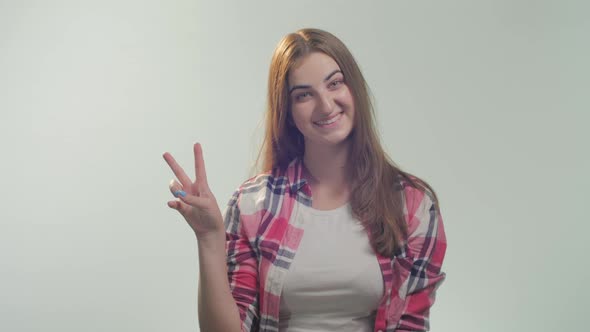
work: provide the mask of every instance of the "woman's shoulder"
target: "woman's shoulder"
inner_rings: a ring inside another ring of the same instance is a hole
[[[271,180],[272,175],[269,171],[264,173],[261,173],[251,177],[242,182],[238,188],[237,191],[241,193],[247,193],[256,192],[264,189]]]
[[[271,195],[279,195],[288,189],[288,181],[284,175],[280,172],[274,170],[257,174],[244,181],[236,190],[234,194],[234,198],[242,211],[253,211],[262,208],[265,203]]]
[[[437,198],[433,189],[425,181],[414,175],[404,173],[406,174],[400,174],[396,183],[396,190],[401,191],[404,202],[404,204],[408,210],[412,210],[416,209],[421,205],[428,205],[437,204]]]
[[[282,192],[290,186],[297,178],[291,173],[296,173],[295,167],[298,166],[293,162],[282,168],[277,167],[270,170],[264,171],[253,176],[244,181],[237,190],[241,193],[249,193],[270,190],[276,193]]]

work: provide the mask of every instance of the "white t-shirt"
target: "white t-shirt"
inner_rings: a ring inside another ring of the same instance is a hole
[[[373,331],[376,310],[384,291],[382,274],[375,254],[370,245],[368,236],[359,221],[352,216],[351,207],[347,204],[336,209],[327,211],[317,210],[303,205],[297,218],[306,218],[303,224],[304,232],[299,248],[286,276],[280,300],[279,332],[340,331]]]

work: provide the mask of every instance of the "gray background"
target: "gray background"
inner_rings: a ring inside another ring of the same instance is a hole
[[[194,331],[197,327],[197,257],[195,237],[181,217],[165,205],[170,196],[167,186],[173,175],[160,155],[167,150],[192,174],[192,142],[203,143],[210,184],[222,207],[236,187],[248,177],[259,145],[268,66],[273,49],[283,35],[302,27],[317,27],[333,32],[347,44],[360,64],[376,99],[378,121],[384,146],[401,167],[429,181],[439,194],[449,243],[444,269],[449,275],[432,310],[432,331],[582,331],[587,320],[590,273],[588,260],[589,134],[589,6],[587,1],[185,1],[0,1],[0,200],[0,331]]]

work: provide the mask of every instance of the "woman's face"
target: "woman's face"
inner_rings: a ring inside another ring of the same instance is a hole
[[[291,106],[292,117],[296,126],[304,137],[306,146],[310,144],[318,145],[339,145],[346,141],[353,128],[354,112],[354,105],[353,98],[348,87],[345,83],[344,76],[335,60],[323,53],[315,52],[300,59],[294,68],[289,72],[288,79],[289,95]]]

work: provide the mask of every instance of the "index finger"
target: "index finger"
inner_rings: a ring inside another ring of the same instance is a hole
[[[200,143],[194,143],[194,147],[195,169],[196,181],[201,189],[208,188],[208,185],[204,160],[203,157],[202,147],[201,147]]]
[[[165,160],[171,168],[174,173],[184,188],[184,190],[190,190],[191,186],[191,181],[190,179],[182,168],[176,161],[172,156],[170,153],[166,152],[163,156]]]

